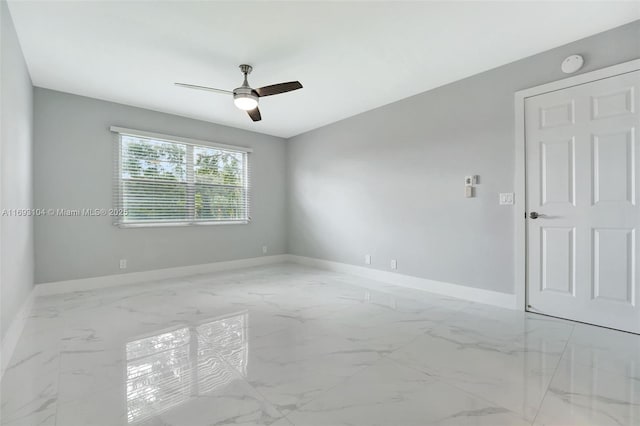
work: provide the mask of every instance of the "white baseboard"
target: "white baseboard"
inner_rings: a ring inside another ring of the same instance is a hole
[[[32,289],[11,323],[0,343],[0,381],[5,371],[8,366],[18,342],[32,309],[35,297],[35,289]]]
[[[287,257],[290,262],[353,275],[404,287],[421,290],[480,303],[511,309],[517,309],[515,295],[433,280],[359,266],[296,255],[288,255]]]
[[[147,271],[119,274],[39,284],[35,285],[37,296],[43,296],[78,291],[83,291],[151,281],[189,276],[214,272],[286,262],[289,255],[273,255],[259,257],[178,267],[158,269]]]

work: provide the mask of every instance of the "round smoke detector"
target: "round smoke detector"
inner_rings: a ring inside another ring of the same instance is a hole
[[[574,73],[581,69],[584,64],[584,58],[580,55],[571,55],[562,61],[561,69],[564,73],[569,74]]]

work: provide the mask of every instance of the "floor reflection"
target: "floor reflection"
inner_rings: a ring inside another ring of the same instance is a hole
[[[224,386],[233,380],[239,373],[246,377],[246,365],[248,357],[248,340],[247,336],[248,312],[243,312],[204,323],[183,327],[126,343],[127,407],[129,423],[139,422],[179,405],[196,396],[206,394]]]

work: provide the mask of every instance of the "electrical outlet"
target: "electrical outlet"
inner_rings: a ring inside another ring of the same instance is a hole
[[[366,265],[370,265],[371,263],[371,255],[367,254],[366,256],[365,254],[365,263]]]
[[[392,270],[397,270],[397,261],[396,259],[392,259],[390,263],[390,266]]]
[[[265,244],[263,247],[262,245],[262,252],[263,254],[267,254],[268,250],[268,248]]]
[[[120,259],[119,264],[119,268],[122,269],[126,269],[127,267],[127,259]]]

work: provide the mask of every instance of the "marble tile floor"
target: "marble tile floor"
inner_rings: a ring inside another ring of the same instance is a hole
[[[331,272],[285,264],[38,298],[1,384],[1,425],[113,426],[305,425],[488,425],[640,425],[640,336],[522,312],[510,311]]]

